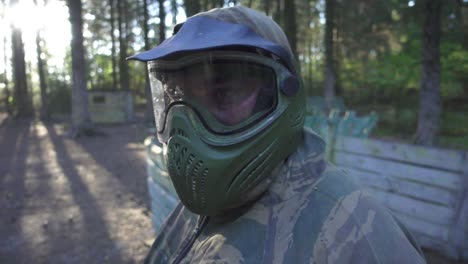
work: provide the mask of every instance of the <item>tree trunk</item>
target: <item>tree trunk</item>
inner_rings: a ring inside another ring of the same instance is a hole
[[[129,4],[128,0],[124,0],[123,2],[124,6],[123,11],[123,15],[124,21],[123,19],[124,31],[124,39],[125,47],[124,52],[122,56],[121,62],[125,65],[125,90],[129,90],[130,88],[131,79],[131,75],[129,75],[129,68],[126,58],[127,60],[128,54],[128,44],[131,33],[131,29],[130,12]]]
[[[27,82],[26,69],[24,47],[22,39],[22,33],[20,29],[13,27],[12,30],[13,63],[14,79],[14,100],[15,112],[18,117],[29,117],[33,114],[32,110],[32,106],[28,91]]]
[[[164,0],[158,0],[159,6],[159,16],[160,20],[159,27],[159,42],[162,43],[165,39],[165,33],[166,29],[165,20],[166,14],[164,6]]]
[[[42,51],[42,43],[43,41],[40,34],[42,29],[38,29],[36,33],[36,48],[37,62],[39,79],[40,85],[41,107],[40,114],[40,118],[43,120],[47,120],[51,117],[50,116],[47,97],[47,87],[45,71],[46,68],[46,64],[41,56],[43,52]],[[34,3],[37,7],[37,0],[34,0]]]
[[[293,53],[297,60],[297,32],[296,11],[296,5],[295,0],[283,0],[284,2],[283,4],[284,8],[283,13],[283,17],[288,19],[283,19],[285,32],[288,39],[290,43]]]
[[[223,0],[211,0],[211,7],[209,8],[218,8],[223,6],[225,1]]]
[[[119,55],[120,88],[126,91],[129,87],[128,70],[128,66],[126,61],[127,55],[127,43],[125,25],[124,26],[125,20],[125,16],[124,5],[123,1],[127,0],[117,0],[118,18],[119,40],[119,49],[120,47]]]
[[[308,42],[306,46],[307,48],[307,56],[309,60],[308,63],[308,84],[306,88],[307,95],[308,94],[314,94],[312,93],[313,81],[314,81],[313,70],[314,60],[312,52],[313,43],[312,34],[311,35],[308,39]]]
[[[206,11],[208,10],[209,0],[201,0],[202,2],[202,11]]]
[[[325,73],[324,90],[324,94],[326,105],[326,111],[329,112],[332,108],[332,104],[335,96],[336,74],[334,64],[334,55],[333,51],[334,43],[333,37],[334,23],[334,14],[335,0],[326,0],[326,7],[325,13],[326,17],[325,34]]]
[[[82,8],[82,4],[81,0],[68,0],[68,4],[69,10],[72,35],[71,47],[72,63],[72,96],[71,100],[72,106],[72,124],[71,135],[75,137],[92,132],[93,127],[88,109],[88,97],[86,83],[86,71],[85,64],[86,66],[83,39],[83,31]]]
[[[112,69],[112,85],[113,89],[117,89],[118,88],[117,77],[117,70],[116,55],[115,34],[115,2],[114,0],[110,0],[109,2],[110,8],[110,15],[111,35],[111,49]]]
[[[461,41],[463,47],[468,47],[468,40],[466,36],[467,34],[467,30],[465,30],[465,21],[464,12],[463,10],[468,7],[468,3],[466,1],[462,0],[456,0],[455,12],[456,20],[456,30],[459,35],[459,39],[463,41]]]
[[[268,16],[271,14],[269,14],[270,12],[271,0],[263,0],[263,8],[266,15]]]
[[[16,27],[13,25],[11,26],[12,32],[11,38],[12,44],[13,68],[14,92],[14,108],[15,112],[18,117],[29,117],[33,114],[31,101],[29,96],[27,84],[26,68],[25,59],[24,44],[22,38],[22,34],[21,29]],[[18,4],[18,0],[11,0],[10,3],[11,6]]]
[[[193,16],[194,15],[200,12],[201,7],[200,2],[199,0],[184,0],[184,4],[187,17]]]
[[[440,88],[440,36],[441,32],[440,15],[442,2],[439,0],[426,0],[424,3],[424,10],[425,16],[423,28],[422,67],[422,77],[421,81],[418,124],[415,140],[416,144],[428,145],[432,145],[436,143],[440,128],[441,101]]]
[[[171,0],[171,6],[172,20],[172,24],[175,25],[177,24],[178,9],[178,5],[177,0]]]
[[[149,77],[147,67],[145,67],[146,71],[145,86],[146,102],[145,113],[144,118],[145,122],[154,122],[154,113],[152,101],[152,95],[151,93]],[[148,0],[143,0],[143,16],[144,20],[143,25],[144,47],[145,51],[149,50],[150,48],[149,38],[148,36],[149,28],[148,23],[149,19],[148,6]]]
[[[40,34],[40,32],[36,32],[36,45],[37,59],[38,71],[40,86],[41,105],[40,116],[42,120],[48,120],[50,117],[49,109],[48,104],[46,76],[45,71],[46,67],[46,63],[44,61],[41,56],[42,54],[42,45],[41,47],[42,40]]]
[[[4,57],[3,59],[4,63],[3,82],[5,86],[4,89],[5,89],[4,102],[7,113],[11,116],[12,112],[10,101],[10,95],[11,97],[9,86],[8,73],[7,71],[8,59],[6,54],[7,50],[7,40],[6,36],[4,36],[3,43],[3,47],[4,47],[3,51]]]
[[[276,8],[274,13],[273,16],[274,21],[280,25],[282,25],[282,16],[283,4],[284,3],[283,0],[276,0]]]
[[[11,116],[12,112],[10,101],[10,97],[11,95],[10,93],[8,75],[7,66],[9,63],[7,55],[7,37],[8,36],[4,35],[3,40],[3,64],[4,62],[3,82],[5,85],[4,90],[5,88],[4,102],[7,113]],[[5,6],[5,0],[2,0],[2,5]],[[3,12],[2,14],[2,18],[3,20],[5,15]]]
[[[307,66],[307,70],[305,70],[308,76],[308,80],[306,90],[305,88],[306,94],[313,94],[312,88],[314,79],[313,72],[313,63],[314,61],[312,52],[314,36],[311,32],[312,31],[310,27],[311,26],[308,26],[305,32],[305,33],[307,37],[305,37],[305,46],[307,50],[306,52],[308,60]],[[311,1],[307,1],[307,3],[304,7],[306,10],[305,14],[306,16],[306,21],[311,21],[313,20],[313,16],[312,11],[313,9]]]

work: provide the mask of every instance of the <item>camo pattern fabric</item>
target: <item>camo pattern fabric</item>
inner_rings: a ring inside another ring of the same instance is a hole
[[[387,209],[376,203],[370,195],[356,187],[346,174],[324,160],[324,141],[308,129],[304,130],[304,144],[286,160],[275,175],[272,185],[256,202],[234,213],[208,219],[192,213],[179,204],[163,226],[146,259],[146,263],[237,263],[412,263],[426,263],[422,252],[409,233],[392,215]]]

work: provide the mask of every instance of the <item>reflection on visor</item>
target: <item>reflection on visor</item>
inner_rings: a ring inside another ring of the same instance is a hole
[[[179,101],[194,107],[206,123],[212,117],[221,124],[228,127],[238,125],[252,117],[269,111],[275,105],[276,97],[276,83],[275,72],[266,65],[250,61],[218,59],[208,56],[201,59],[184,64],[170,63],[166,65],[160,62],[155,66],[150,67],[150,78],[158,129],[162,129],[167,108],[173,103]],[[216,127],[209,128],[216,132]]]

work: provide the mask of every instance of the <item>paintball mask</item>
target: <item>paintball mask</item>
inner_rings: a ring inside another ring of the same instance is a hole
[[[212,49],[205,50],[185,50],[172,46],[177,52],[165,52],[166,55],[158,57],[145,54],[135,58],[147,61],[158,137],[159,141],[164,143],[167,168],[177,193],[183,204],[194,213],[202,215],[215,215],[244,204],[255,188],[269,178],[273,169],[283,162],[286,157],[293,152],[302,140],[301,134],[304,118],[304,97],[300,82],[274,50],[282,47],[269,42],[267,48],[260,44],[252,49],[260,52],[235,51],[235,49],[216,50],[221,46],[210,44],[210,39],[200,42]],[[245,26],[227,23],[202,17],[198,19],[203,27],[208,23],[215,23],[217,27],[225,25],[224,33],[234,26],[247,30]],[[189,19],[181,31],[195,23]],[[186,34],[197,34],[198,27]],[[179,44],[172,38],[173,45]],[[253,41],[250,36],[247,41]]]

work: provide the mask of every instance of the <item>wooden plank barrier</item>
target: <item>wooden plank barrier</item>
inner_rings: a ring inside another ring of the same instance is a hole
[[[342,169],[359,184],[363,186],[377,199],[383,203],[408,227],[423,246],[441,251],[455,259],[468,258],[468,153],[461,151],[439,149],[373,140],[342,136],[337,136],[331,151],[332,160],[338,167]]]

